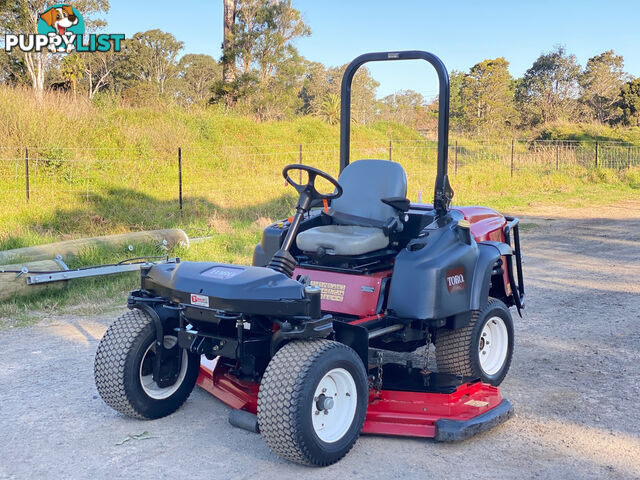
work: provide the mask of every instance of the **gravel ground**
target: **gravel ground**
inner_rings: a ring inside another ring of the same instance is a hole
[[[92,379],[93,354],[113,314],[101,318],[53,317],[31,328],[0,330],[0,478],[233,478],[333,478],[346,475],[352,478],[456,478],[473,476],[500,478],[640,478],[640,353],[640,203],[630,203],[614,208],[583,211],[548,210],[535,217],[522,217],[528,305],[523,319],[516,318],[516,348],[512,368],[503,385],[503,394],[514,402],[518,414],[506,424],[458,444],[440,444],[426,440],[363,436],[344,460],[321,471],[284,462],[270,453],[260,436],[231,427],[227,422],[228,408],[197,387],[183,408],[168,418],[144,422],[125,418],[108,408],[98,396]],[[150,438],[122,440],[147,431]]]

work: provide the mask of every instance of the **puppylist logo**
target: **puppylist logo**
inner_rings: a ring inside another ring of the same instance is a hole
[[[24,52],[41,52],[44,48],[54,53],[89,52],[104,52],[112,50],[118,53],[121,49],[121,42],[125,38],[125,34],[93,34],[85,35],[85,23],[79,11],[71,5],[65,4],[57,4],[48,8],[38,16],[37,34],[30,33],[24,34],[5,34],[5,51],[11,52],[14,47]]]

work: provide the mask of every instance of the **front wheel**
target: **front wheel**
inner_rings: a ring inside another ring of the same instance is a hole
[[[502,382],[510,367],[513,352],[514,336],[513,322],[508,307],[498,299],[490,299],[485,308],[479,311],[474,311],[470,323],[466,326],[457,330],[440,329],[436,336],[436,359],[439,372],[480,378],[484,382],[496,386]]]
[[[269,362],[261,383],[258,398],[258,420],[261,434],[271,450],[281,457],[297,463],[318,466],[325,466],[336,462],[346,455],[356,442],[364,423],[368,402],[368,381],[363,362],[353,349],[338,342],[327,340],[294,341],[282,347]]]
[[[195,385],[199,371],[200,357],[184,350],[180,353],[177,338],[173,333],[164,335],[164,354],[159,373],[161,378],[166,379],[158,384],[153,377],[153,369],[155,357],[156,330],[148,313],[134,308],[121,316],[109,327],[100,343],[95,357],[94,374],[97,389],[102,399],[115,410],[125,415],[143,419],[156,419],[173,413],[185,402]]]

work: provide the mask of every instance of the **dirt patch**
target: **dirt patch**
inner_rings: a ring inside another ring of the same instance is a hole
[[[258,229],[262,230],[273,223],[273,220],[267,217],[262,217],[262,216],[253,222],[253,226],[257,227]]]
[[[233,230],[228,220],[217,213],[214,213],[208,220],[208,227],[218,234],[225,234],[229,233]]]
[[[152,478],[309,478],[345,476],[353,478],[462,478],[480,470],[483,477],[508,478],[585,478],[628,479],[640,477],[640,376],[638,369],[640,339],[640,202],[584,212],[550,210],[522,217],[522,223],[536,225],[522,230],[528,305],[523,319],[516,317],[516,349],[511,370],[502,386],[503,392],[516,406],[517,416],[502,426],[461,443],[441,444],[423,440],[364,436],[344,461],[320,471],[286,463],[271,454],[259,436],[232,427],[227,423],[228,408],[198,388],[182,409],[167,418],[148,422],[127,419],[110,410],[97,395],[92,379],[93,353],[112,316],[88,319],[78,316],[55,317],[34,327],[0,331],[0,442],[3,446],[0,478]]]

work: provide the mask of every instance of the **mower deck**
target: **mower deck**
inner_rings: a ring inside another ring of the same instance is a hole
[[[424,374],[418,369],[411,369],[395,364],[387,364],[382,368],[388,379],[383,381],[383,388],[379,391],[370,389],[367,416],[361,433],[382,435],[433,438],[437,441],[459,441],[491,428],[507,420],[513,414],[513,407],[509,400],[503,399],[498,388],[472,379],[434,373]],[[220,400],[234,409],[256,414],[259,384],[240,380],[230,373],[228,367],[218,363],[218,358],[210,361],[203,358],[197,384]]]

